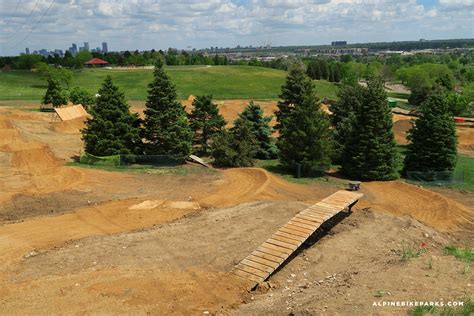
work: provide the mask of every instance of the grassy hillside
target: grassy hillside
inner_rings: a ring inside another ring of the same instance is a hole
[[[184,99],[191,95],[211,94],[217,99],[277,99],[286,75],[284,71],[260,67],[240,66],[175,66],[167,68],[168,73],[177,86],[180,99]],[[152,69],[89,69],[75,72],[72,81],[72,86],[82,86],[91,92],[96,93],[106,75],[111,75],[115,83],[122,88],[128,99],[137,100],[146,100],[147,85],[152,80]],[[46,84],[36,73],[28,71],[13,71],[4,73],[0,72],[0,100],[40,100],[46,89]],[[320,97],[334,98],[336,87],[328,82],[320,81],[315,81],[317,91]]]

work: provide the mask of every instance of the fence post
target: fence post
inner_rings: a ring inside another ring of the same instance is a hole
[[[298,163],[296,166],[296,176],[297,178],[301,178],[301,164]]]

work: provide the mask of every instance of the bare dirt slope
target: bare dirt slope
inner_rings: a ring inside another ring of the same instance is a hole
[[[445,300],[462,299],[470,286],[469,275],[463,274],[463,263],[453,258],[441,255],[442,245],[452,242],[450,238],[407,217],[402,218],[371,211],[357,211],[331,229],[329,234],[317,241],[318,236],[300,253],[270,279],[273,288],[267,292],[246,294],[246,281],[227,272],[289,218],[307,206],[297,202],[254,202],[226,208],[199,212],[180,220],[137,232],[107,236],[91,237],[28,257],[20,263],[2,270],[0,282],[9,286],[1,286],[0,304],[4,313],[13,313],[21,309],[24,314],[39,311],[43,313],[75,313],[202,314],[203,312],[246,315],[278,314],[287,316],[290,311],[299,314],[319,314],[324,311],[330,314],[349,315],[391,311],[372,309],[372,302],[383,298],[396,300],[441,298]],[[401,260],[403,246],[419,250],[422,243],[427,243],[426,253],[406,262]],[[429,270],[427,262],[432,257],[433,268]]]

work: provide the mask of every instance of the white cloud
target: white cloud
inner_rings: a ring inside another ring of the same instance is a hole
[[[257,45],[267,42],[277,45],[316,44],[328,43],[332,40],[345,40],[352,42],[406,40],[421,38],[442,38],[473,37],[472,30],[474,0],[440,0],[438,5],[428,9],[413,0],[251,0],[212,0],[208,1],[192,0],[100,0],[57,0],[44,19],[25,41],[20,42],[31,30],[52,1],[48,0],[28,1],[20,0],[21,5],[15,12],[16,0],[0,2],[0,54],[15,54],[27,47],[32,49],[47,48],[67,48],[72,42],[81,43],[88,40],[93,48],[103,41],[108,41],[110,49],[143,49],[192,46],[197,47],[247,45]]]

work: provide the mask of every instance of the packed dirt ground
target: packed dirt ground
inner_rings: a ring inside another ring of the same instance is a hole
[[[82,120],[51,123],[51,114],[21,110],[11,107],[0,107],[0,280],[0,309],[3,314],[62,314],[66,313],[125,314],[269,314],[384,314],[404,311],[404,309],[372,307],[374,300],[463,300],[472,293],[472,272],[460,260],[442,253],[443,246],[452,245],[473,248],[474,211],[471,194],[445,190],[434,192],[398,181],[362,183],[362,191],[365,196],[356,206],[353,213],[336,219],[318,231],[288,263],[254,292],[247,292],[247,281],[229,273],[233,267],[296,213],[343,187],[344,181],[335,179],[304,185],[288,182],[262,169],[253,168],[210,170],[194,165],[185,166],[186,174],[152,172],[142,173],[112,172],[64,165],[80,152],[82,145],[79,130],[83,125]],[[246,101],[225,101],[229,108],[222,112],[229,122],[246,105]],[[402,261],[403,249],[423,250],[419,257]],[[275,103],[269,103],[264,110],[270,114]]]

